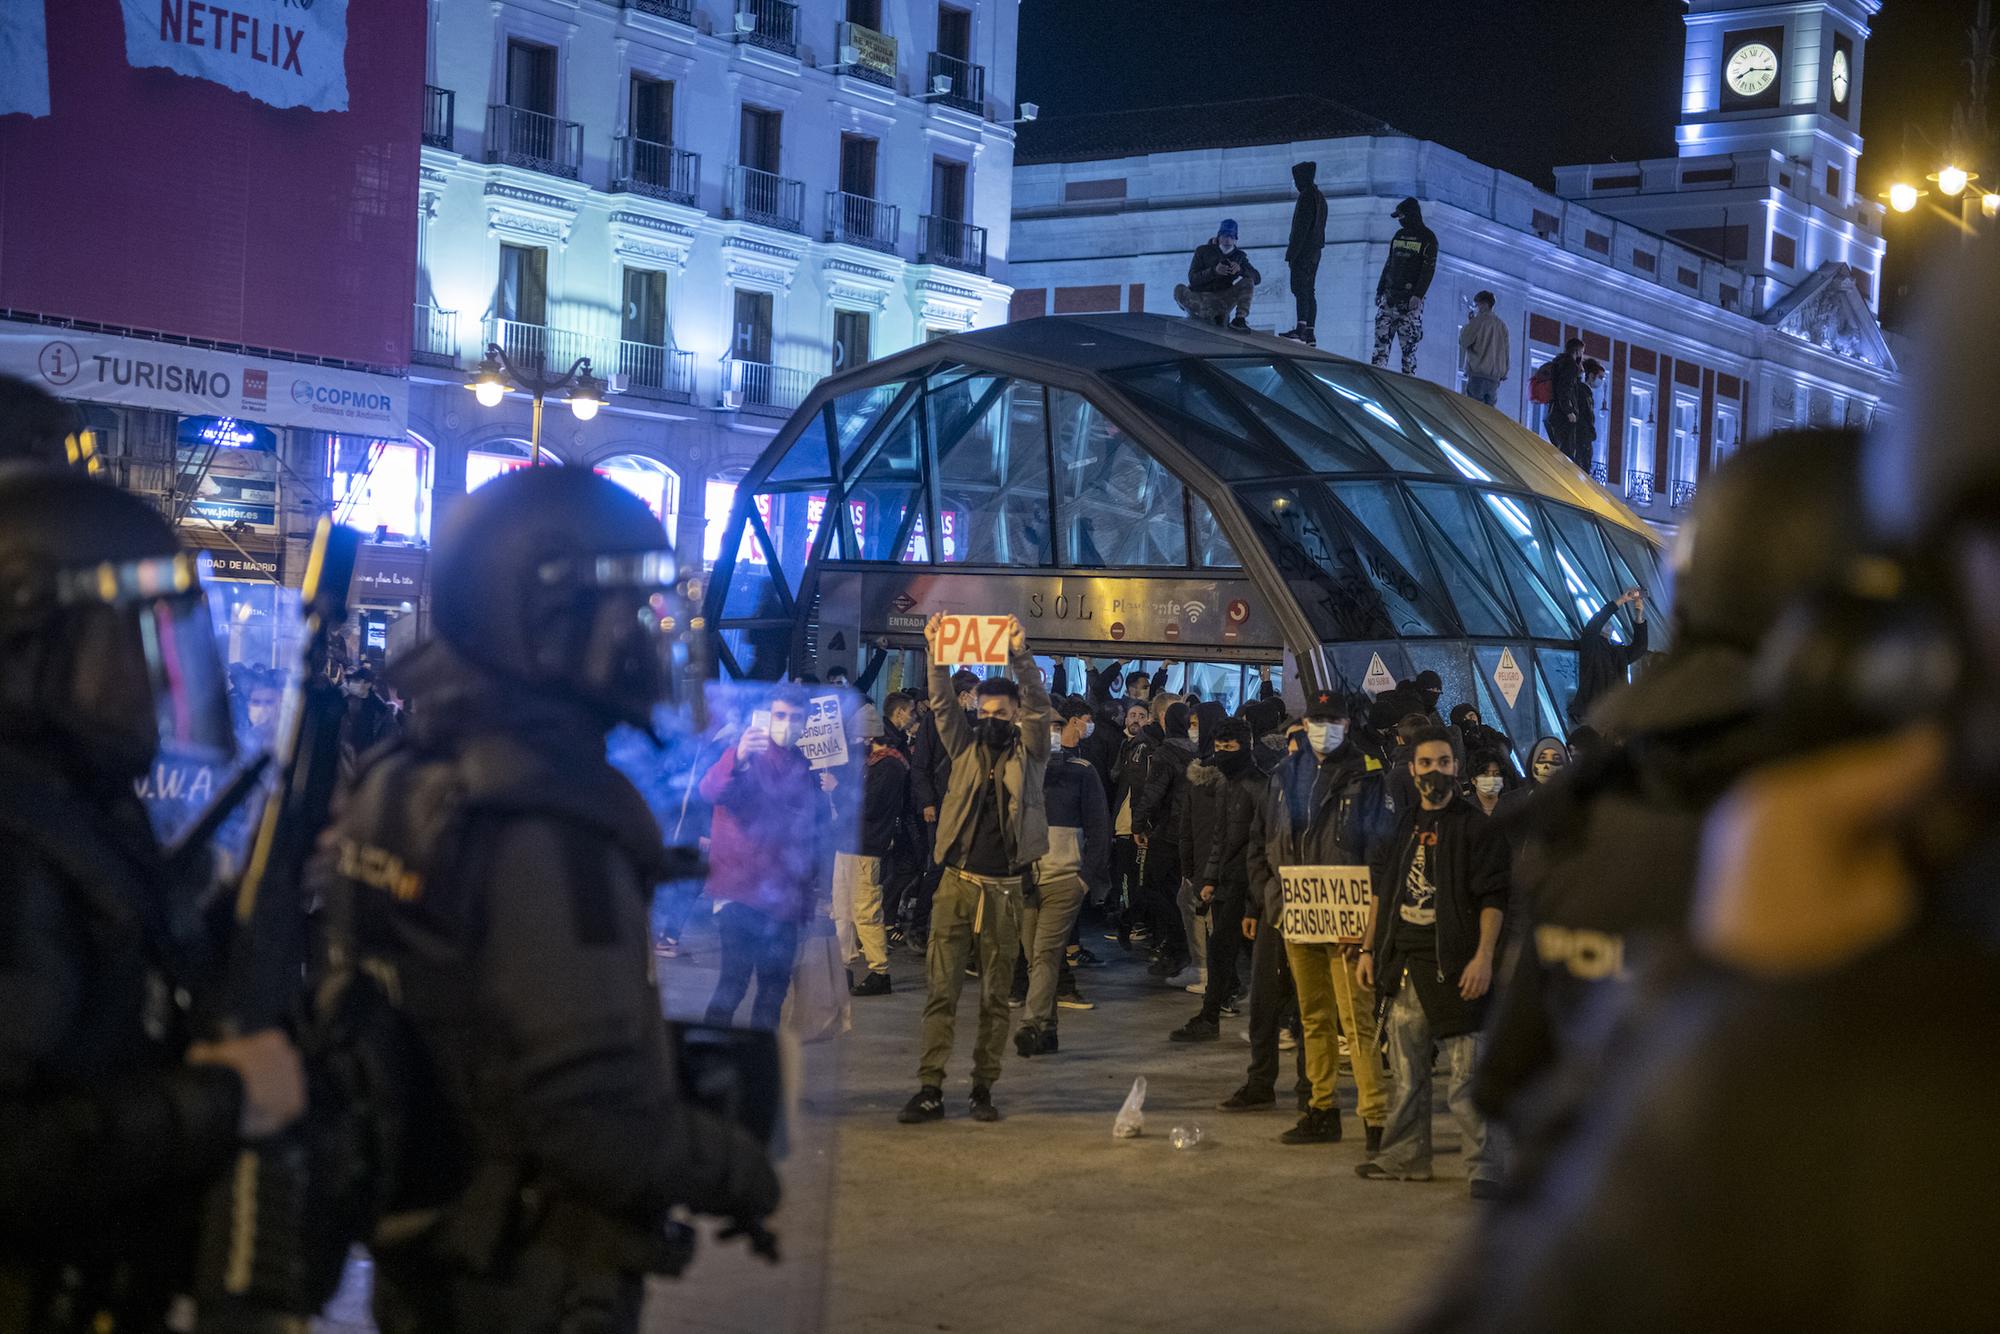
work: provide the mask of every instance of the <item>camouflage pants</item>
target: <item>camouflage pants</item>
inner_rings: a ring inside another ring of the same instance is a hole
[[[1237,318],[1247,319],[1255,289],[1246,275],[1239,278],[1227,289],[1209,292],[1196,292],[1184,284],[1175,285],[1175,301],[1191,318],[1222,324],[1233,314]]]
[[[1423,337],[1422,311],[1406,301],[1394,304],[1379,294],[1375,302],[1374,342],[1371,363],[1378,367],[1387,367],[1391,340],[1401,340],[1401,372],[1406,375],[1416,375],[1416,350]]]

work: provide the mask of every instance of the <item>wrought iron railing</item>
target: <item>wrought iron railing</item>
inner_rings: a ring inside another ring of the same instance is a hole
[[[491,105],[487,114],[486,161],[517,166],[569,179],[578,178],[582,158],[582,124],[561,120],[551,115],[508,105]]]
[[[985,70],[983,66],[932,50],[929,54],[925,92],[932,95],[932,100],[955,108],[982,115],[985,110]],[[938,92],[940,77],[950,79],[949,91]]]
[[[860,24],[844,21],[837,24],[836,35],[837,59],[834,72],[889,88],[895,88],[898,44],[895,38]]]
[[[455,117],[455,91],[426,84],[424,119],[421,140],[424,145],[437,147],[449,151],[453,149]]]
[[[565,371],[579,358],[591,358],[594,373],[605,373],[603,341],[594,337],[570,330],[489,316],[483,324],[485,343],[499,345],[515,366],[526,369]]]
[[[797,55],[798,6],[790,0],[738,0],[735,27],[735,40],[740,43],[747,43],[788,56]]]
[[[1634,471],[1627,474],[1625,485],[1625,497],[1633,505],[1643,507],[1652,505],[1654,498],[1654,475],[1649,472]]]
[[[936,264],[982,274],[986,271],[986,229],[953,219],[931,215],[921,215],[920,222],[918,263]]]
[[[766,415],[788,415],[806,398],[817,378],[811,372],[763,363],[745,361],[731,357],[724,361],[723,392],[723,407]]]
[[[1590,478],[1600,485],[1609,487],[1608,465],[1603,461],[1599,460],[1594,462],[1590,470]]]
[[[414,363],[453,367],[457,365],[457,311],[440,309],[426,302],[416,302],[414,306],[414,322],[411,358]]]
[[[900,207],[863,196],[840,191],[827,191],[825,208],[825,241],[857,245],[893,254],[898,240],[900,222]]]
[[[737,165],[729,168],[727,199],[727,216],[786,231],[801,232],[804,223],[803,182],[746,166]]]
[[[693,22],[693,0],[625,0],[625,7],[632,10],[692,26]]]
[[[620,341],[617,368],[626,378],[626,391],[635,395],[688,402],[693,396],[694,354],[671,346],[629,341]]]
[[[700,173],[700,154],[629,135],[615,138],[610,188],[615,192],[628,192],[691,206],[695,205]]]
[[[1674,483],[1671,495],[1670,505],[1673,510],[1687,509],[1694,503],[1698,484],[1690,480],[1679,480]]]

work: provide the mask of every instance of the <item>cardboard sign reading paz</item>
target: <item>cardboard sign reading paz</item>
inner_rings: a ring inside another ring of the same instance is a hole
[[[1286,942],[1356,944],[1364,942],[1372,886],[1369,871],[1366,866],[1306,866],[1280,868],[1283,897],[1281,930]]]
[[[937,663],[944,666],[974,665],[1003,666],[1008,662],[1009,617],[996,615],[945,615],[941,619],[937,641]]]
[[[844,732],[840,699],[836,694],[811,697],[805,726],[798,745],[813,770],[842,767],[848,763],[848,747]]]

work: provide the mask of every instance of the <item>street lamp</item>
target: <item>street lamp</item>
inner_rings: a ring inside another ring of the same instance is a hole
[[[1914,209],[1919,199],[1929,192],[1920,190],[1905,182],[1895,182],[1890,188],[1886,196],[1892,209],[1900,213],[1908,213]]]
[[[1986,218],[1993,219],[2000,216],[2000,193],[1988,191],[1981,196],[1981,206],[1982,212]]]
[[[1926,178],[1937,184],[1942,194],[1955,199],[1964,193],[1969,184],[1978,179],[1977,173],[1970,172],[1954,164],[1948,163],[1939,170]]]
[[[531,466],[539,466],[544,398],[551,394],[564,394],[572,412],[579,421],[591,421],[603,404],[604,382],[592,374],[589,357],[578,358],[564,374],[554,375],[536,366],[524,368],[515,365],[498,343],[491,343],[468,386],[483,407],[497,407],[511,388],[532,395]]]

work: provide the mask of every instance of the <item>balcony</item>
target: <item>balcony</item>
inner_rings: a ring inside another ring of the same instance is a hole
[[[825,204],[825,240],[865,247],[887,253],[894,253],[899,235],[900,207],[842,191],[827,191]]]
[[[732,357],[724,360],[722,407],[760,415],[789,416],[809,393],[817,378],[811,372],[740,360]]]
[[[457,364],[457,311],[440,309],[424,301],[414,304],[414,322],[411,358],[413,363],[455,368]]]
[[[1625,485],[1625,496],[1628,503],[1637,508],[1650,507],[1654,501],[1654,475],[1649,472],[1634,471],[1627,474]]]
[[[689,206],[695,206],[700,174],[700,156],[696,153],[632,136],[620,136],[615,139],[610,191],[631,193]]]
[[[625,0],[625,7],[631,10],[691,26],[693,25],[693,0]]]
[[[978,115],[985,115],[985,70],[983,66],[934,51],[929,54],[926,89],[933,101]],[[948,91],[937,93],[940,78],[950,79]]]
[[[626,378],[626,392],[638,396],[686,403],[692,401],[694,386],[694,354],[668,346],[623,340],[619,345],[618,369]]]
[[[797,57],[797,5],[789,0],[739,0],[735,17],[735,40],[739,43],[748,43],[784,56]]]
[[[593,373],[603,374],[606,369],[602,362],[603,346],[600,340],[584,334],[540,324],[489,316],[483,325],[485,343],[499,345],[513,365],[523,370],[565,372],[580,358],[591,358]]]
[[[424,119],[421,140],[424,145],[453,151],[455,116],[455,92],[426,84],[425,90]]]
[[[726,204],[726,216],[789,232],[802,232],[804,219],[803,182],[753,168],[738,165],[729,168]]]
[[[486,133],[486,162],[516,166],[571,180],[578,179],[582,157],[582,125],[545,114],[507,105],[491,105],[488,110]]]
[[[1676,511],[1689,509],[1694,502],[1697,490],[1696,482],[1689,480],[1679,480],[1674,483],[1671,495],[1670,507]]]
[[[898,64],[898,44],[895,38],[859,24],[843,21],[837,25],[836,39],[837,61],[834,72],[891,89],[895,89]]]
[[[948,218],[924,214],[920,219],[918,263],[946,266],[983,275],[986,270],[986,229]]]

